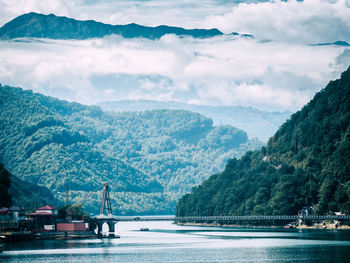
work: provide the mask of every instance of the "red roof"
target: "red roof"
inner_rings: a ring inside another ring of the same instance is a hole
[[[40,212],[29,213],[25,214],[28,216],[43,215],[53,215],[53,213],[49,212],[44,212],[38,211]]]
[[[54,207],[49,205],[48,205],[41,207],[35,210],[56,210],[58,209]]]

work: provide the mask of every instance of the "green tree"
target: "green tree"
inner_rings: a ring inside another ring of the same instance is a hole
[[[11,205],[12,201],[11,195],[9,193],[9,189],[11,185],[11,181],[10,174],[4,167],[1,163],[0,166],[0,207],[8,207]]]

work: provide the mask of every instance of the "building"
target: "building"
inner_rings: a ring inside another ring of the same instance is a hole
[[[12,213],[8,208],[4,207],[2,208],[0,208],[0,232],[8,229],[12,229],[16,227],[16,224],[14,220],[13,221]]]
[[[0,230],[11,229],[11,230],[19,228],[21,220],[24,220],[24,210],[16,206],[12,206],[9,208],[5,208],[7,207],[0,208]]]
[[[69,222],[57,223],[57,231],[69,232],[80,231],[85,231],[89,229],[89,224],[84,222],[85,221],[71,221],[73,222]]]
[[[28,227],[33,230],[38,231],[53,231],[57,228],[55,228],[57,216],[57,208],[47,205],[36,209],[36,211],[35,212],[26,214],[26,219]]]

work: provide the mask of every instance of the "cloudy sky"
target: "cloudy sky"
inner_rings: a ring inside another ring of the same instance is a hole
[[[336,78],[350,65],[350,48],[332,45],[316,46],[311,44],[334,42],[340,40],[350,42],[350,1],[345,0],[337,1],[316,0],[298,1],[244,1],[210,0],[197,1],[187,0],[146,0],[140,1],[84,0],[52,0],[48,1],[30,0],[0,0],[0,26],[19,15],[32,11],[47,14],[52,13],[79,19],[92,19],[106,23],[115,24],[136,23],[149,26],[154,26],[163,24],[191,28],[217,28],[225,33],[235,32],[253,34],[255,39],[224,36],[207,39],[179,38],[172,35],[167,35],[158,40],[134,39],[126,39],[116,36],[81,41],[71,40],[33,40],[24,42],[0,41],[0,83],[25,88],[64,99],[90,104],[108,100],[137,99],[173,100],[191,103],[213,105],[244,105],[270,110],[297,110],[303,105],[330,80]]]

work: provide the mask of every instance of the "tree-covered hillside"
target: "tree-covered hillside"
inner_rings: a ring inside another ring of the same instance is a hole
[[[0,140],[0,160],[13,175],[28,182],[48,187],[59,199],[63,200],[65,185],[68,185],[74,202],[83,202],[88,211],[98,212],[102,182],[108,182],[112,190],[111,196],[115,213],[163,213],[173,211],[178,196],[208,177],[212,173],[219,171],[229,158],[241,155],[249,149],[255,149],[262,145],[257,141],[249,141],[245,132],[230,126],[213,126],[211,120],[199,114],[185,111],[173,111],[167,110],[142,112],[106,113],[97,107],[86,106],[76,103],[70,103],[20,89],[2,86],[0,96],[1,119]]]
[[[228,162],[223,173],[214,175],[197,187],[193,188],[192,193],[182,197],[178,204],[177,212],[179,216],[200,214],[205,215],[262,215],[277,214],[294,215],[304,206],[313,205],[317,214],[322,214],[338,211],[350,213],[350,67],[339,80],[332,81],[321,91],[301,110],[291,116],[268,142],[267,146],[258,151],[246,153],[241,159],[233,159]]]
[[[1,163],[0,166],[0,207],[8,207],[10,206],[12,202],[12,198],[9,192],[9,189],[11,185],[11,181],[10,174],[4,167]]]
[[[249,138],[256,138],[261,141],[266,142],[275,133],[282,123],[286,121],[292,113],[287,111],[281,112],[274,112],[262,111],[252,107],[236,106],[214,106],[202,105],[188,104],[174,101],[166,102],[147,100],[122,100],[120,101],[113,101],[103,102],[98,104],[103,110],[120,112],[121,111],[140,111],[160,109],[181,109],[199,113],[212,119],[213,119],[215,125],[223,125],[227,124],[243,130],[247,132]]]

